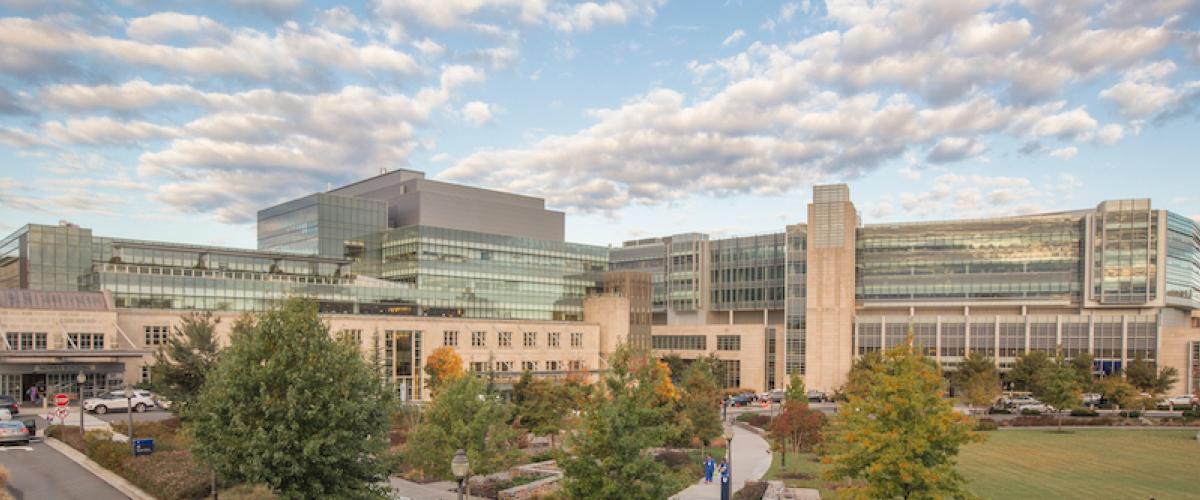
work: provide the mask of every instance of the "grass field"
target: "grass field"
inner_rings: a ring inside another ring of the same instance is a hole
[[[1200,445],[1195,438],[1197,430],[1129,430],[1103,429],[1075,430],[1064,435],[1042,429],[988,432],[986,443],[966,445],[961,452],[958,470],[967,478],[971,491],[986,499],[1044,498],[1163,499],[1200,498],[1200,468]]]
[[[958,460],[958,469],[968,480],[970,491],[986,499],[1200,499],[1200,468],[1200,445],[1195,438],[1197,429],[1178,430],[1133,430],[1099,429],[1077,430],[1062,434],[1042,429],[986,432],[987,442],[964,446]],[[775,457],[765,479],[783,479],[789,487],[817,488],[825,499],[836,498],[829,483],[818,478],[822,466],[812,460],[813,454],[788,454],[788,468],[781,469],[779,452]],[[805,475],[811,478],[799,479],[795,475]]]

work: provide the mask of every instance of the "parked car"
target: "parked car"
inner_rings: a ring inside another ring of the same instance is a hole
[[[129,410],[132,406],[132,410],[140,413],[157,406],[151,397],[149,391],[139,390],[134,390],[132,399],[127,399],[124,390],[117,390],[101,394],[97,397],[86,399],[83,404],[83,410],[100,414],[105,414],[112,410]]]
[[[731,406],[744,406],[754,402],[756,396],[752,393],[741,393],[743,394],[738,394],[731,397],[730,402]]]
[[[1036,411],[1042,413],[1054,412],[1056,410],[1050,406],[1040,402],[1036,402],[1030,403],[1023,404],[1017,407],[1018,412],[1025,411]]]
[[[20,412],[19,404],[17,400],[13,397],[8,395],[0,395],[0,409],[5,409],[9,411],[11,415],[18,415]]]
[[[805,394],[810,403],[811,402],[823,403],[829,401],[825,392],[819,391],[809,391]]]
[[[1181,395],[1173,397],[1165,398],[1158,405],[1171,408],[1186,407],[1190,407],[1195,406],[1200,403],[1195,395]]]
[[[785,399],[786,395],[786,390],[777,389],[776,390],[768,391],[765,398],[768,401],[772,403],[780,403]]]
[[[1041,404],[1041,402],[1031,396],[1018,396],[1007,399],[1005,402],[1006,406],[1019,409],[1024,405]]]
[[[0,443],[15,443],[28,444],[32,436],[23,422],[15,420],[2,420],[0,423]]]
[[[1098,401],[1102,398],[1101,394],[1095,393],[1085,393],[1081,395],[1081,401],[1085,404],[1094,401]]]
[[[36,436],[37,430],[37,417],[33,416],[26,416],[15,419],[23,423],[28,431],[30,436]]]

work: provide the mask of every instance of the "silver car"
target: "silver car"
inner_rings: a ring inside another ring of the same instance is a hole
[[[28,444],[32,436],[24,423],[16,420],[2,420],[0,423],[0,443],[15,443]]]

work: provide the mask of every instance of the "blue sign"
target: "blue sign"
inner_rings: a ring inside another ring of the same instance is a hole
[[[135,456],[152,454],[154,450],[154,443],[153,439],[145,438],[147,439],[134,439],[134,452]]]

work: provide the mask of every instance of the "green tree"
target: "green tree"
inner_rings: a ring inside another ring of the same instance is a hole
[[[472,473],[487,474],[503,470],[515,464],[520,455],[517,444],[520,432],[509,423],[513,420],[514,409],[512,404],[501,399],[497,394],[486,391],[486,382],[477,377],[467,376],[448,381],[431,401],[403,451],[402,459],[427,479],[451,479],[450,463],[457,449],[465,449]]]
[[[175,411],[182,415],[186,408],[198,395],[208,375],[216,365],[218,358],[218,346],[216,338],[216,329],[220,320],[208,311],[187,313],[181,317],[181,324],[174,328],[175,334],[170,337],[166,345],[155,352],[155,364],[150,368],[151,374],[148,388],[164,397],[171,402]]]
[[[603,499],[662,499],[673,493],[665,479],[666,468],[643,450],[649,448],[662,447],[676,432],[668,427],[672,408],[660,403],[658,389],[666,366],[654,362],[647,352],[634,350],[627,345],[621,345],[610,358],[610,369],[604,374],[585,411],[580,427],[569,441],[575,454],[563,460],[564,481],[563,492],[570,498]]]
[[[1102,377],[1096,384],[1096,388],[1103,398],[1115,405],[1117,410],[1124,408],[1130,408],[1136,405],[1139,399],[1138,391],[1132,384],[1118,376]]]
[[[265,484],[285,498],[374,498],[384,496],[380,484],[387,479],[387,431],[395,397],[355,347],[333,340],[314,303],[292,298],[277,309],[259,315],[253,323],[234,330],[232,341],[207,379],[197,399],[187,410],[192,454],[222,477],[238,482]]]
[[[680,428],[680,444],[691,446],[697,443],[707,447],[712,440],[721,435],[723,429],[720,418],[721,391],[707,363],[692,363],[681,376],[679,381],[680,397],[677,407],[677,422]]]
[[[1174,367],[1168,366],[1160,369],[1148,391],[1151,394],[1156,397],[1160,396],[1168,392],[1179,380],[1178,370]]]
[[[945,382],[931,363],[908,343],[890,349],[870,362],[858,363],[850,375],[844,403],[829,426],[823,439],[822,461],[829,465],[823,474],[827,480],[855,480],[855,484],[838,491],[848,493],[851,498],[930,498],[967,496],[965,481],[955,469],[954,458],[963,444],[983,438],[972,431],[970,419],[954,411],[952,404],[944,398]]]
[[[968,412],[973,412],[973,408],[977,406],[990,406],[1000,394],[1000,379],[993,359],[977,352],[972,352],[958,367],[951,377],[952,382],[959,392],[959,397],[968,404]]]
[[[1075,372],[1080,383],[1081,390],[1088,392],[1093,392],[1095,388],[1093,372],[1094,359],[1092,355],[1087,353],[1081,353],[1070,359],[1070,365]]]
[[[1061,420],[1063,411],[1079,406],[1081,394],[1080,385],[1077,373],[1072,367],[1060,358],[1048,366],[1039,377],[1034,391],[1034,397],[1054,409],[1058,415],[1056,419],[1059,432],[1061,432]]]
[[[1053,363],[1046,353],[1039,351],[1031,351],[1021,355],[1016,359],[1012,369],[1008,374],[1008,379],[1017,389],[1033,392],[1043,376]]]
[[[790,378],[788,387],[786,390],[784,398],[785,402],[803,402],[807,404],[808,400],[807,393],[803,380],[798,374],[793,373]]]
[[[1153,365],[1147,361],[1139,354],[1130,362],[1124,368],[1123,372],[1127,380],[1135,387],[1142,391],[1148,392],[1155,384],[1156,380],[1156,376]]]
[[[566,418],[571,412],[565,411],[571,404],[565,385],[542,379],[534,379],[530,371],[525,371],[517,384],[514,384],[513,397],[517,424],[538,436],[549,436],[552,448],[556,443],[556,437],[564,427]]]

